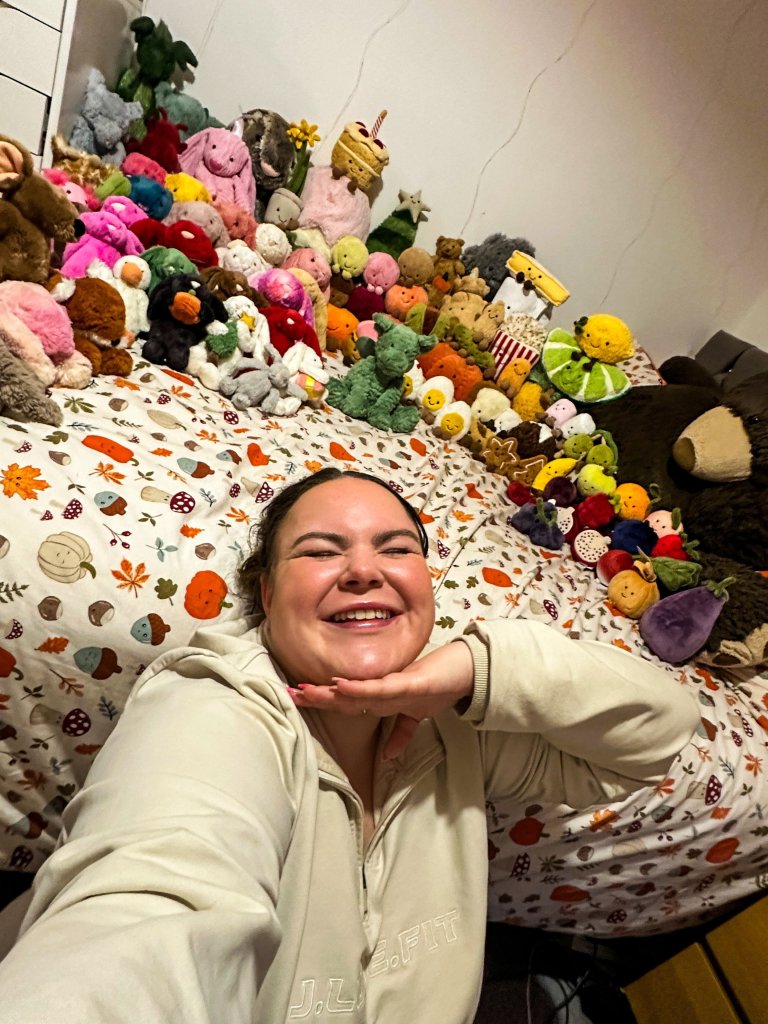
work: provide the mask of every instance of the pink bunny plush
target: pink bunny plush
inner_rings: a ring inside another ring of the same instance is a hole
[[[249,150],[243,140],[233,132],[223,128],[206,128],[187,139],[187,148],[179,157],[182,170],[191,175],[207,187],[213,202],[221,200],[235,203],[247,212],[252,213],[255,207],[256,191]]]
[[[305,271],[311,275],[317,283],[326,302],[330,301],[330,289],[331,271],[329,263],[321,253],[314,249],[305,247],[294,250],[285,260],[281,266],[285,269],[297,268]]]
[[[143,208],[127,197],[116,195],[108,197],[104,202],[102,208],[102,212],[110,212],[129,228],[138,221],[145,219],[147,215]]]
[[[363,277],[366,283],[367,289],[374,292],[378,295],[382,295],[399,280],[400,270],[398,262],[388,253],[377,251],[370,254],[363,272]]]
[[[145,247],[126,225],[113,213],[99,211],[88,213],[83,213],[80,218],[86,230],[78,240],[65,246],[61,271],[62,276],[75,278],[86,276],[87,268],[94,259],[101,259],[110,269],[123,255],[141,255]]]

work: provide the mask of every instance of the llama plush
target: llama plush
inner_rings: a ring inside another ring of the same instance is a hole
[[[111,268],[123,255],[141,255],[144,250],[144,246],[128,227],[113,213],[99,211],[83,213],[80,219],[85,228],[85,233],[76,241],[67,244],[64,249],[61,273],[67,277],[76,278],[85,276],[88,267],[94,259],[100,259]]]
[[[234,133],[222,128],[207,128],[190,137],[187,143],[187,148],[179,157],[181,169],[205,185],[210,193],[212,201],[223,200],[235,203],[247,212],[252,212],[255,206],[256,192],[249,151],[243,140]]]

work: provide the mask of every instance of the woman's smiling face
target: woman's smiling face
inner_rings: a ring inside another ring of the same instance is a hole
[[[350,477],[329,481],[304,494],[288,512],[277,537],[275,564],[262,589],[271,652],[292,683],[330,684],[332,676],[360,679],[377,678],[410,665],[423,649],[434,625],[434,603],[431,581],[417,531],[399,501],[376,483]]]

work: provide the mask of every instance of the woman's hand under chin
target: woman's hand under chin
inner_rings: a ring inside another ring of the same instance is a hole
[[[366,713],[380,717],[398,716],[383,751],[384,760],[397,757],[408,745],[420,721],[433,717],[452,707],[459,701],[472,696],[474,681],[474,665],[469,647],[461,641],[453,641],[415,661],[401,671],[388,674],[378,679],[356,680],[334,677],[331,686],[302,685],[288,690],[297,706],[356,716]]]

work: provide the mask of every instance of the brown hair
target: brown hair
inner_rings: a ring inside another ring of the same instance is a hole
[[[266,616],[261,597],[261,581],[269,576],[274,566],[276,546],[280,529],[289,511],[304,494],[323,483],[349,477],[365,480],[383,487],[398,500],[417,530],[423,555],[426,559],[428,551],[428,540],[426,532],[417,512],[407,500],[384,480],[366,473],[351,470],[343,471],[333,467],[328,467],[285,487],[272,499],[255,528],[255,539],[251,552],[242,563],[238,571],[238,589],[245,598],[248,612],[255,615],[257,622],[261,623]]]

